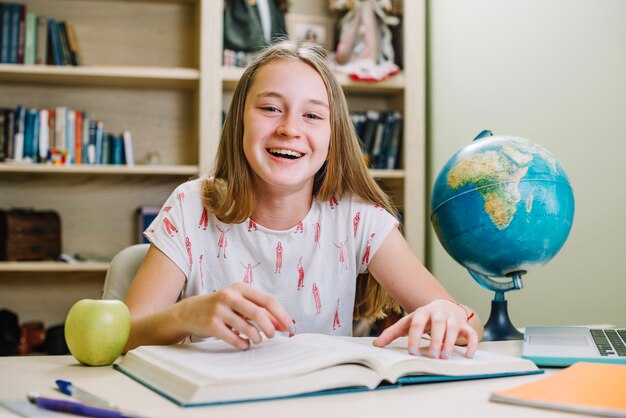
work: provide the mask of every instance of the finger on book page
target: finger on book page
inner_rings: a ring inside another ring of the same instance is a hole
[[[245,291],[244,296],[252,302],[266,310],[268,320],[271,327],[267,326],[267,322],[265,323],[267,328],[266,330],[260,322],[258,324],[269,338],[273,336],[275,330],[284,331],[295,332],[294,323],[293,319],[276,298],[267,293],[261,291],[252,287],[248,287]],[[279,326],[272,323],[272,319],[274,319]]]
[[[383,347],[387,345],[397,338],[407,335],[408,330],[410,323],[410,316],[405,316],[392,325],[385,329],[380,335],[380,336],[373,341],[373,345],[379,347]]]

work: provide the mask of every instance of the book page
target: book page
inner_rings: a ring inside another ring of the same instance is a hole
[[[471,375],[503,373],[538,370],[536,366],[531,361],[511,356],[496,353],[477,350],[474,357],[470,359],[466,357],[466,347],[454,346],[449,359],[432,359],[428,354],[429,340],[422,340],[419,355],[412,355],[408,353],[408,337],[402,337],[395,340],[383,348],[372,347],[374,338],[353,338],[349,340],[353,343],[370,346],[371,348],[368,352],[372,362],[378,364],[379,370],[384,370],[383,377],[394,384],[400,376],[426,374],[464,376]]]
[[[238,381],[256,379],[260,380],[285,376],[291,376],[342,363],[353,363],[368,364],[365,348],[352,344],[345,340],[318,334],[300,334],[291,338],[280,336],[265,340],[259,345],[252,344],[249,350],[240,351],[220,340],[210,340],[198,343],[170,346],[144,346],[130,351],[127,355],[129,359],[136,356],[149,363],[157,364],[160,368],[168,370],[174,374],[185,374],[190,378],[200,383],[213,380],[228,381]]]

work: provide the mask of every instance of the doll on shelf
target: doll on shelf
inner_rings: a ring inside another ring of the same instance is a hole
[[[339,21],[339,38],[334,56],[331,56],[331,62],[336,71],[348,74],[352,79],[368,81],[378,81],[383,80],[399,72],[399,68],[394,62],[394,51],[392,43],[392,33],[390,27],[399,24],[399,18],[391,14],[393,7],[393,0],[331,0],[331,7],[335,10],[348,10]]]

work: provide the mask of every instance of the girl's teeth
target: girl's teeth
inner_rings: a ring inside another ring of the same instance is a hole
[[[293,157],[298,158],[302,156],[302,154],[298,152],[290,150],[276,149],[269,149],[269,152],[273,154],[284,155]]]

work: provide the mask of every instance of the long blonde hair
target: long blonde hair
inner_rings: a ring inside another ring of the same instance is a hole
[[[224,124],[213,172],[202,182],[203,204],[222,222],[231,224],[244,222],[254,211],[256,204],[253,172],[245,157],[243,149],[243,120],[246,96],[260,69],[266,65],[278,60],[302,61],[315,69],[325,84],[329,99],[331,136],[327,161],[314,177],[313,197],[321,201],[327,201],[334,197],[338,199],[347,194],[355,195],[365,201],[383,207],[392,214],[396,213],[393,203],[368,172],[354,128],[350,118],[346,98],[340,85],[326,63],[326,52],[322,47],[309,43],[296,43],[289,41],[282,41],[264,49],[245,70],[236,87]],[[357,283],[354,318],[371,320],[384,317],[389,310],[398,311],[397,304],[371,275],[361,275]]]

